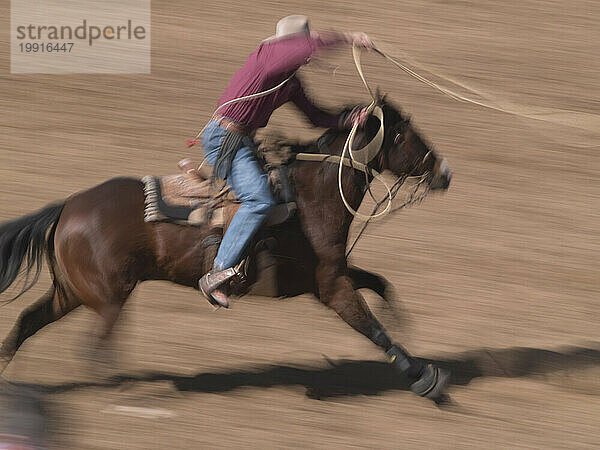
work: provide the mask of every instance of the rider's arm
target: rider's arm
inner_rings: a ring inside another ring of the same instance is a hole
[[[276,77],[281,74],[293,72],[303,65],[308,63],[313,53],[318,50],[323,48],[332,47],[341,44],[350,44],[354,43],[359,46],[366,48],[372,48],[372,44],[366,34],[358,32],[327,32],[323,31],[317,32],[313,31],[308,35],[300,36],[273,42],[272,44],[267,43],[270,47],[270,54],[268,60],[264,69],[272,76]]]
[[[329,113],[321,109],[312,103],[305,93],[300,82],[297,77],[294,77],[289,81],[295,85],[292,86],[293,92],[290,99],[306,116],[314,126],[326,128],[339,128],[341,121],[341,115]]]
[[[319,48],[341,44],[355,44],[360,47],[369,49],[373,49],[373,44],[369,37],[364,32],[346,32],[324,31],[314,31],[310,33],[313,41],[319,42],[316,44]]]

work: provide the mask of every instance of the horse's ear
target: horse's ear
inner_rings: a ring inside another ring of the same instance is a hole
[[[386,94],[382,94],[380,89],[381,88],[377,87],[375,93],[375,104],[378,106],[384,106],[386,103],[386,99],[387,95]]]
[[[381,106],[382,106],[385,104],[385,100],[386,96],[384,93],[382,96],[379,86],[376,89],[375,93],[375,97],[376,105]]]

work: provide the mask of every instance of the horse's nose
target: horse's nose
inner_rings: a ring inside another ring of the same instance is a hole
[[[434,176],[430,184],[430,189],[448,189],[451,181],[453,172],[449,164],[444,157],[437,165],[436,163],[436,168],[434,171]]]
[[[443,184],[442,188],[447,190],[449,186],[452,178],[453,174],[452,170],[446,160],[445,158],[442,163],[445,163],[445,169],[442,174],[443,178]]]

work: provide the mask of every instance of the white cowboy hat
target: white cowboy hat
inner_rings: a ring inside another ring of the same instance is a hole
[[[276,27],[276,34],[264,40],[263,42],[277,39],[297,34],[305,34],[310,33],[308,17],[303,15],[290,15],[279,20]]]

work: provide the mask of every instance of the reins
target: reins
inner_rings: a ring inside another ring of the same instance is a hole
[[[411,192],[407,200],[400,205],[390,210],[390,214],[412,205],[421,203],[428,193],[429,189],[428,187],[418,195],[418,191],[421,185],[426,181],[426,177],[424,175],[417,183]],[[346,259],[347,259],[369,224],[369,221],[365,221],[359,232],[356,236],[352,244],[345,255]],[[392,198],[395,198],[401,187],[408,177],[405,176],[400,178],[392,185],[391,192]],[[388,198],[386,197],[375,204],[371,214],[374,214]]]

